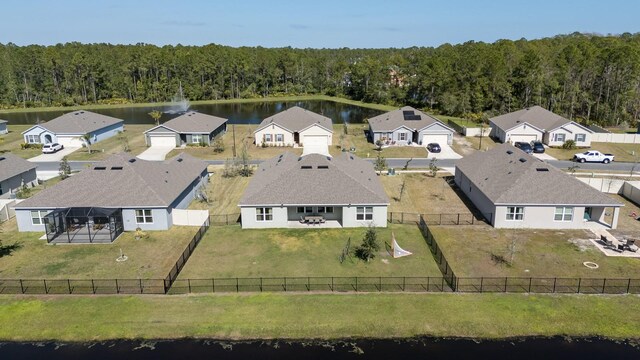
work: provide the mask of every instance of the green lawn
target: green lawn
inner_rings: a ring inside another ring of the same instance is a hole
[[[211,215],[216,215],[235,214],[240,212],[238,204],[251,178],[238,176],[230,178],[226,178],[222,176],[222,166],[210,166],[209,169],[214,172],[210,177],[205,189],[208,199],[208,203],[197,201],[193,201],[189,208],[192,209],[207,209]]]
[[[592,142],[589,149],[593,150],[597,150],[603,153],[610,153],[615,155],[615,161],[624,162],[636,162],[640,161],[640,144],[607,143]],[[548,148],[546,153],[560,160],[569,160],[577,153],[586,151],[588,149],[581,149],[567,150],[559,148]]]
[[[166,339],[189,338],[242,339],[314,339],[439,337],[500,338],[514,338],[528,336],[562,336],[636,339],[640,333],[640,312],[631,310],[640,307],[640,297],[631,295],[617,296],[492,294],[265,294],[235,295],[141,296],[0,296],[0,341],[96,341],[112,339]]]
[[[459,135],[454,135],[454,139],[452,147],[456,152],[464,156],[472,154],[480,150],[485,151],[490,149],[494,147],[499,144],[495,140],[490,137],[486,136],[481,137],[467,137]]]
[[[124,152],[124,142],[118,136],[114,136],[99,142],[91,146],[91,155],[87,150],[89,149],[85,148],[79,149],[68,156],[68,160],[102,160],[113,154]],[[152,125],[127,124],[125,125],[123,134],[128,140],[131,155],[137,155],[147,149],[144,138],[143,132],[154,126]]]
[[[393,225],[388,228],[378,228],[378,242],[382,246],[375,259],[368,263],[355,259],[340,264],[338,259],[349,237],[353,249],[360,244],[365,231],[363,228],[339,229],[276,229],[244,230],[237,226],[215,227],[210,229],[200,243],[180,274],[181,279],[194,278],[264,277],[349,276],[412,276],[419,277],[430,276],[437,277],[441,275],[419,230],[416,225]],[[405,249],[414,253],[410,256],[394,260],[385,249],[384,242],[391,242],[391,232],[394,232],[398,243]]]
[[[10,152],[14,154],[23,158],[29,158],[42,154],[41,149],[21,149],[21,144],[25,142],[23,136],[21,133],[29,128],[34,125],[8,125],[7,127],[9,132],[8,134],[0,135],[0,152]]]
[[[198,229],[197,227],[184,227],[174,226],[168,231],[148,232],[149,239],[135,240],[132,232],[124,232],[113,244],[88,244],[48,245],[46,241],[39,239],[44,233],[24,232],[17,232],[15,218],[0,225],[0,235],[4,245],[18,244],[18,248],[8,255],[0,257],[0,278],[11,279],[68,279],[111,279],[115,278],[126,279],[137,279],[164,278]],[[114,261],[120,254],[120,248],[129,259],[125,262]]]
[[[591,232],[584,230],[525,230],[495,229],[488,226],[477,226],[432,226],[430,229],[457,276],[462,277],[549,277],[622,278],[637,277],[640,272],[640,259],[631,258],[609,257],[603,254],[587,239],[595,237]],[[515,251],[512,264],[508,265],[496,260],[495,256],[500,256],[509,261],[511,252],[509,248],[512,243],[515,239]],[[582,264],[587,261],[599,264],[599,269],[589,269]]]

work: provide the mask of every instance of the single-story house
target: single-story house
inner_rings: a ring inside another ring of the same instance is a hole
[[[17,191],[24,185],[31,187],[37,185],[36,165],[33,163],[10,153],[0,154],[0,197],[6,197]]]
[[[7,134],[8,132],[7,125],[8,121],[0,119],[0,134]]]
[[[587,229],[604,226],[615,229],[617,225],[620,209],[623,204],[560,170],[536,158],[509,144],[501,144],[490,150],[473,154],[457,161],[455,172],[455,183],[490,223],[497,228],[579,229]]]
[[[80,147],[84,145],[83,136],[89,134],[91,144],[93,144],[116,135],[120,132],[124,130],[124,121],[116,118],[83,110],[77,110],[60,116],[44,123],[35,125],[23,132],[24,140],[25,143],[34,144],[58,143],[68,147]]]
[[[295,106],[271,116],[263,120],[254,132],[255,145],[260,146],[299,146],[305,148],[305,153],[318,153],[327,154],[328,148],[332,143],[333,126],[330,118],[321,115],[297,106]]]
[[[162,124],[145,131],[145,139],[147,146],[180,146],[186,144],[202,144],[211,145],[212,141],[216,136],[224,134],[227,129],[227,119],[210,115],[199,113],[194,111],[190,111],[186,113]]]
[[[369,127],[369,140],[375,143],[379,140],[388,145],[408,145],[413,143],[421,145],[426,145],[430,143],[448,144],[452,144],[453,138],[454,130],[435,118],[409,106],[406,106],[399,109],[388,112],[369,119],[368,121]]]
[[[163,161],[148,161],[134,158],[125,154],[118,154],[98,163],[21,202],[14,207],[19,231],[46,231],[49,241],[60,237],[63,242],[73,242],[75,238],[80,242],[86,242],[87,230],[107,232],[107,241],[113,241],[122,231],[145,230],[168,230],[172,225],[172,210],[187,208],[201,186],[208,181],[207,164],[186,154],[181,154],[169,160]]]
[[[490,136],[496,138],[503,143],[528,142],[539,141],[549,146],[562,146],[566,140],[574,140],[577,147],[589,147],[591,143],[591,136],[594,132],[588,128],[545,109],[539,106],[534,106],[489,119],[491,129]]]
[[[387,210],[389,200],[371,163],[346,153],[333,157],[317,154],[298,156],[289,152],[285,153],[261,163],[249,184],[239,203],[243,228],[282,228],[302,226],[306,216],[321,217],[325,224],[308,226],[313,227],[329,226],[334,227],[359,227],[373,225],[379,227],[387,227]]]

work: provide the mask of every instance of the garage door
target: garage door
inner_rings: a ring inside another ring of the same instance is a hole
[[[427,144],[432,143],[437,143],[441,145],[445,145],[449,143],[448,142],[449,136],[446,134],[424,134],[423,136],[422,145],[426,146]]]
[[[307,135],[302,138],[303,151],[303,155],[314,153],[320,154],[327,155],[329,154],[328,149],[328,136],[323,135],[317,136],[311,135]]]
[[[537,140],[537,135],[535,134],[514,134],[510,136],[508,141],[512,143],[519,142],[525,142],[529,143],[529,142]]]
[[[175,135],[154,135],[150,136],[150,145],[152,146],[165,147],[176,147],[176,139]]]
[[[64,136],[57,136],[57,142],[62,145],[66,147],[82,147],[83,143],[82,139],[78,137]]]

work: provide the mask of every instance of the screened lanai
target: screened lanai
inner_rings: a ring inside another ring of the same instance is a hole
[[[44,221],[48,243],[112,243],[123,231],[122,209],[117,208],[83,207],[81,208],[67,208],[55,210],[44,217]]]

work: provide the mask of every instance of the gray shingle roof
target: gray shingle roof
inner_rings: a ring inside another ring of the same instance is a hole
[[[0,181],[3,181],[28,171],[37,167],[35,164],[28,161],[24,159],[10,153],[2,153],[0,156]]]
[[[301,157],[289,152],[261,163],[240,201],[239,206],[264,205],[337,205],[358,204],[363,205],[388,204],[389,200],[377,176],[371,163],[349,154],[344,153],[339,156],[332,158],[317,154],[311,154]]]
[[[159,126],[168,128],[178,133],[189,134],[195,133],[198,134],[208,134],[214,131],[228,121],[228,119],[200,113],[194,111],[190,111],[184,114],[166,122]],[[146,131],[145,133],[157,128],[158,126]]]
[[[186,154],[181,154],[169,160],[163,161],[148,161],[134,158],[125,154],[118,154],[111,157],[49,188],[42,191],[20,203],[16,208],[55,208],[78,207],[132,207],[136,206],[161,207],[169,206],[206,170],[207,164]]]
[[[123,120],[108,116],[83,110],[78,110],[64,114],[45,123],[37,125],[50,131],[55,134],[86,134],[123,122]]]
[[[369,119],[368,122],[371,128],[375,132],[390,132],[404,126],[415,131],[421,130],[435,123],[439,123],[443,126],[449,128],[446,125],[437,119],[421,111],[409,106],[405,106],[405,107],[382,114]]]
[[[457,170],[463,173],[475,186],[479,190],[495,204],[508,205],[534,204],[543,205],[596,205],[621,206],[623,205],[605,194],[578,180],[558,169],[508,144],[501,144],[488,151],[473,154],[457,161],[456,166]]]
[[[0,124],[7,123],[9,122],[6,120],[5,120],[0,119]]]
[[[290,130],[292,132],[299,132],[315,124],[317,124],[331,132],[333,132],[332,120],[329,118],[297,106],[295,106],[271,116],[263,120],[255,131],[256,132],[264,128],[273,123],[281,126],[286,129]]]
[[[525,122],[543,131],[551,131],[572,121],[545,109],[539,106],[531,107],[491,118],[490,121],[505,132],[520,124]]]

